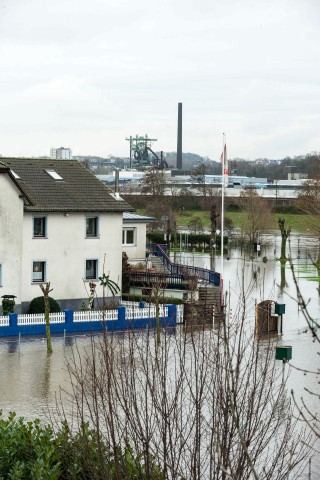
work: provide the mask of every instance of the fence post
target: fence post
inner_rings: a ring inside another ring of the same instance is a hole
[[[169,326],[176,326],[177,310],[177,306],[174,304],[165,305],[167,308],[168,306],[168,316],[165,320],[166,325]]]
[[[118,318],[117,323],[118,321],[118,329],[123,329],[127,326],[125,325],[126,321],[126,308],[122,306],[121,307],[117,307],[118,314]]]
[[[73,331],[73,317],[74,311],[72,310],[64,310],[65,318],[65,322],[66,332],[68,333],[72,333]]]
[[[9,327],[11,335],[18,335],[18,314],[16,313],[10,313],[8,314],[9,318]]]

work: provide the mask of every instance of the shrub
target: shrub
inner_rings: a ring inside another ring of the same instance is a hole
[[[2,301],[2,305],[3,315],[7,315],[10,313],[14,313],[15,302],[13,299],[5,298]]]
[[[163,244],[167,243],[164,240],[164,233],[159,231],[156,231],[152,232],[148,232],[147,234],[147,238],[148,242],[153,243],[159,244]]]
[[[33,299],[30,303],[28,314],[44,313],[45,311],[44,301],[44,297],[40,296]],[[61,310],[60,306],[57,301],[50,297],[49,298],[50,312],[52,313],[61,312]]]
[[[40,420],[26,421],[22,418],[18,418],[12,411],[6,420],[0,410],[0,479],[29,479],[73,480],[77,478],[87,479],[91,478],[98,479],[106,478],[114,480],[120,477],[130,480],[139,479],[164,480],[163,472],[156,462],[151,463],[148,476],[141,454],[136,454],[127,442],[122,446],[116,446],[116,451],[94,430],[90,429],[86,423],[81,425],[78,432],[72,435],[69,426],[64,421],[56,433],[50,425],[41,425]]]

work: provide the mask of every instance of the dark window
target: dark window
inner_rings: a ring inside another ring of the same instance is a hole
[[[42,217],[34,217],[33,220],[33,236],[36,237],[46,237],[46,220],[47,220],[45,216],[40,216]]]
[[[88,280],[92,280],[97,279],[97,274],[98,268],[97,270],[98,265],[98,261],[96,260],[86,260],[86,277],[84,277]]]
[[[135,229],[133,228],[131,229],[123,229],[122,241],[123,245],[134,245]]]
[[[33,261],[33,265],[32,280],[34,282],[41,282],[39,283],[45,282],[45,262],[41,262],[38,261],[34,262]]]
[[[98,235],[98,217],[87,217],[86,220],[86,237],[97,237]]]

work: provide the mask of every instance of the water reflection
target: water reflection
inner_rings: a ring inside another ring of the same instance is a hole
[[[288,286],[286,282],[286,266],[287,260],[285,259],[281,259],[279,260],[280,266],[280,291],[282,294],[287,286]]]
[[[7,340],[9,341],[5,342],[7,345],[7,350],[9,354],[11,353],[15,353],[19,351],[19,348],[20,344],[19,340]]]

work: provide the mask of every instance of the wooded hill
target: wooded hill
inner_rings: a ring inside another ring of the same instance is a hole
[[[313,178],[315,174],[320,172],[320,153],[315,152],[304,155],[293,157],[286,157],[280,160],[272,160],[263,158],[252,161],[239,158],[229,159],[229,170],[231,175],[233,173],[239,176],[260,177],[268,178],[270,180],[276,180],[287,179],[289,172],[306,174],[309,178]],[[221,175],[221,165],[219,161],[215,161],[192,153],[183,153],[183,170],[191,172],[196,167],[200,164],[206,165],[206,174]],[[176,152],[167,152],[165,155],[167,161],[170,166],[176,166]]]

